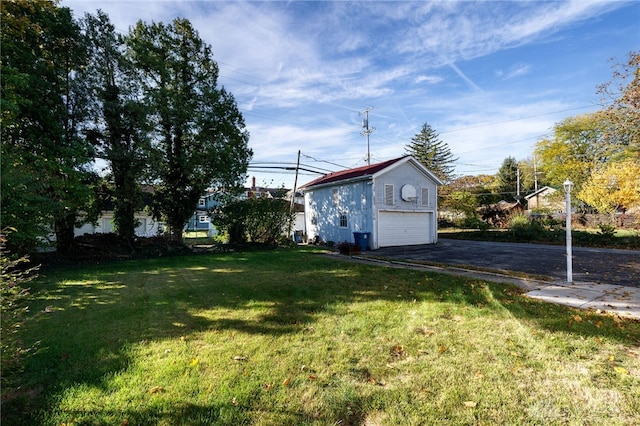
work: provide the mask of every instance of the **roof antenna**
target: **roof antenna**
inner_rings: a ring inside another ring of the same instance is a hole
[[[366,136],[367,146],[367,155],[366,159],[369,166],[370,164],[370,152],[369,135],[377,129],[374,127],[369,129],[368,119],[369,111],[373,109],[373,107],[368,107],[363,111],[358,113],[365,116],[362,122],[362,126],[363,130],[360,134],[363,136]]]

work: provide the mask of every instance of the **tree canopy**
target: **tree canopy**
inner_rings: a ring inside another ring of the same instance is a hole
[[[458,160],[451,152],[447,144],[439,139],[439,135],[436,132],[428,123],[424,123],[420,132],[413,137],[410,142],[405,148],[406,153],[415,157],[416,159],[445,183],[450,182],[454,177],[453,172],[454,168],[453,163]]]
[[[184,225],[193,212],[194,207],[205,188],[235,189],[244,181],[246,169],[253,152],[247,147],[249,135],[245,128],[244,120],[236,105],[233,96],[223,88],[217,88],[218,66],[212,58],[211,48],[202,41],[197,32],[186,19],[175,19],[172,24],[138,22],[127,40],[132,52],[135,67],[141,72],[146,102],[154,112],[151,119],[156,135],[155,143],[157,155],[154,168],[157,172],[158,188],[155,194],[156,215],[165,219],[175,239],[181,239]]]
[[[176,238],[181,239],[184,224],[193,212],[198,199],[205,188],[216,188],[233,194],[244,181],[248,162],[252,155],[243,118],[232,94],[217,85],[218,68],[211,51],[187,20],[177,19],[171,24],[139,22],[126,36],[117,34],[107,15],[101,12],[75,23],[69,10],[50,0],[16,0],[2,4],[1,60],[2,86],[2,225],[15,228],[6,244],[20,253],[31,250],[54,230],[59,251],[69,250],[79,218],[91,219],[91,210],[96,206],[97,188],[105,188],[112,196],[116,231],[127,240],[133,240],[136,224],[133,214],[141,209],[141,184],[149,183],[155,186],[156,216],[166,221]],[[107,164],[104,182],[98,186],[94,168],[96,159]]]
[[[67,250],[72,239],[78,210],[87,206],[91,199],[90,182],[93,177],[90,167],[93,153],[92,146],[82,137],[80,130],[86,117],[86,95],[75,71],[84,65],[84,51],[79,29],[68,8],[61,8],[51,1],[41,0],[33,1],[21,0],[3,3],[1,10],[2,30],[1,34],[2,112],[1,138],[2,142],[2,224],[16,229],[7,242],[8,247],[19,252],[33,249],[38,237],[45,238],[53,229],[57,237],[57,246],[60,251]]]

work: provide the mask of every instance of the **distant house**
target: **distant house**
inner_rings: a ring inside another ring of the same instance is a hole
[[[153,188],[145,185],[142,189],[142,195],[143,207],[134,214],[134,218],[138,221],[138,225],[135,230],[135,235],[139,237],[150,237],[159,235],[164,225],[153,218],[147,207],[151,205],[153,194]],[[86,223],[74,229],[74,235],[77,237],[86,234],[103,234],[115,232],[113,220],[114,218],[114,206],[110,194],[105,194],[102,200],[101,212],[95,223]]]
[[[375,164],[331,173],[308,183],[299,188],[304,192],[306,230],[309,241],[317,240],[339,242],[345,241],[354,242],[354,232],[366,233],[368,249],[376,249],[382,247],[436,243],[437,239],[437,187],[443,183],[411,155]]]
[[[563,212],[565,209],[565,205],[563,199],[558,199],[557,195],[553,196],[558,190],[548,186],[544,186],[536,191],[523,197],[527,202],[527,207],[529,211],[538,210],[546,210],[550,212]]]
[[[194,212],[191,218],[186,225],[185,230],[189,232],[202,231],[206,232],[209,237],[216,235],[217,231],[211,222],[210,211],[221,203],[215,199],[215,191],[209,189],[200,197],[197,204]]]

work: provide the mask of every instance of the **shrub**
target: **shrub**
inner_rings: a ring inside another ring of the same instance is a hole
[[[0,265],[1,315],[2,321],[0,327],[1,351],[2,391],[5,392],[7,388],[7,379],[22,368],[21,362],[25,355],[33,350],[35,346],[25,348],[20,338],[20,331],[28,318],[29,309],[25,302],[29,294],[28,288],[23,286],[35,278],[38,267],[29,268],[25,266],[29,261],[26,256],[21,257],[13,256],[6,249],[6,236],[9,230],[5,229],[0,236]]]
[[[539,222],[535,220],[531,220],[525,215],[521,214],[511,215],[509,222],[509,229],[516,241],[532,241],[532,240],[544,238],[546,234],[544,226]]]
[[[286,200],[266,198],[250,198],[250,199],[231,202],[221,207],[215,211],[212,218],[215,226],[228,234],[229,242],[233,244],[241,244],[247,242],[271,245],[277,245],[280,240],[281,235],[287,231],[294,218],[294,214],[290,210],[290,205]]]
[[[490,224],[474,216],[475,217],[468,217],[460,220],[455,223],[460,228],[469,229],[473,229],[486,230],[492,227]]]
[[[609,224],[605,224],[601,223],[600,225],[599,223],[599,228],[598,235],[602,236],[603,238],[610,239],[614,237],[616,232],[616,227],[612,225]]]

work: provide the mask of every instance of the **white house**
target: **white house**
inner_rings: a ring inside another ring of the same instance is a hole
[[[304,192],[306,230],[309,241],[317,240],[339,242],[345,241],[354,242],[354,232],[366,233],[367,244],[370,249],[391,246],[426,244],[437,242],[437,187],[443,183],[412,156],[405,156],[376,164],[331,173],[308,183],[299,188]]]

